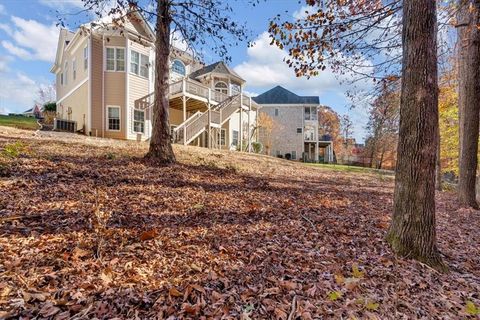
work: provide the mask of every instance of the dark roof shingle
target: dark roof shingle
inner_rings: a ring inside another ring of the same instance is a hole
[[[277,86],[269,90],[252,99],[259,104],[319,104],[319,96],[299,96],[292,92],[280,86]]]

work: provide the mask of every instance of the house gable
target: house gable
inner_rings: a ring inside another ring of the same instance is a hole
[[[319,96],[299,96],[292,92],[286,89],[281,86],[277,86],[269,90],[252,99],[259,104],[271,104],[275,105],[292,104],[300,104],[319,105]]]

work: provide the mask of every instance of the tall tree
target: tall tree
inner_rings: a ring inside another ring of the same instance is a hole
[[[459,0],[458,21],[457,25],[459,46],[458,60],[459,76],[459,126],[460,138],[459,169],[458,198],[461,204],[467,206],[477,209],[479,208],[476,198],[476,181],[478,158],[477,159],[479,132],[480,92],[480,47],[480,0]]]
[[[247,38],[246,27],[236,22],[229,16],[233,11],[228,1],[216,0],[180,0],[176,1],[170,0],[153,0],[141,3],[136,0],[117,0],[113,2],[108,0],[82,0],[84,5],[84,11],[90,11],[101,17],[108,15],[112,17],[115,25],[122,25],[126,14],[135,11],[142,13],[150,20],[154,22],[155,28],[155,76],[153,112],[153,127],[149,150],[146,156],[164,164],[175,162],[175,156],[172,149],[169,125],[169,102],[168,98],[169,58],[172,34],[176,34],[187,46],[189,51],[199,55],[203,52],[213,53],[226,60],[230,60],[228,53],[229,46],[236,45]]]
[[[393,218],[387,236],[387,241],[397,254],[419,260],[439,269],[445,269],[436,244],[435,209],[435,169],[437,129],[438,123],[438,90],[437,69],[436,0],[403,0],[403,14],[402,45],[403,49],[399,139],[395,183]]]

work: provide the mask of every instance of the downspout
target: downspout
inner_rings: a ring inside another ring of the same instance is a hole
[[[89,87],[88,90],[88,112],[87,116],[88,130],[88,134],[87,132],[84,134],[91,135],[92,133],[92,87],[93,89],[92,82],[92,53],[91,55],[92,49],[92,30],[90,30],[88,41],[88,66],[87,64],[88,70]]]

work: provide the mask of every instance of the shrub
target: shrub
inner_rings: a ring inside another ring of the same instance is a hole
[[[45,113],[46,112],[51,111],[56,112],[56,102],[48,102],[43,105]]]
[[[263,147],[262,143],[258,142],[252,142],[252,146],[253,152],[257,153],[261,153],[263,151]]]
[[[291,154],[290,153],[286,153],[285,156],[285,157],[287,160],[291,160]]]

